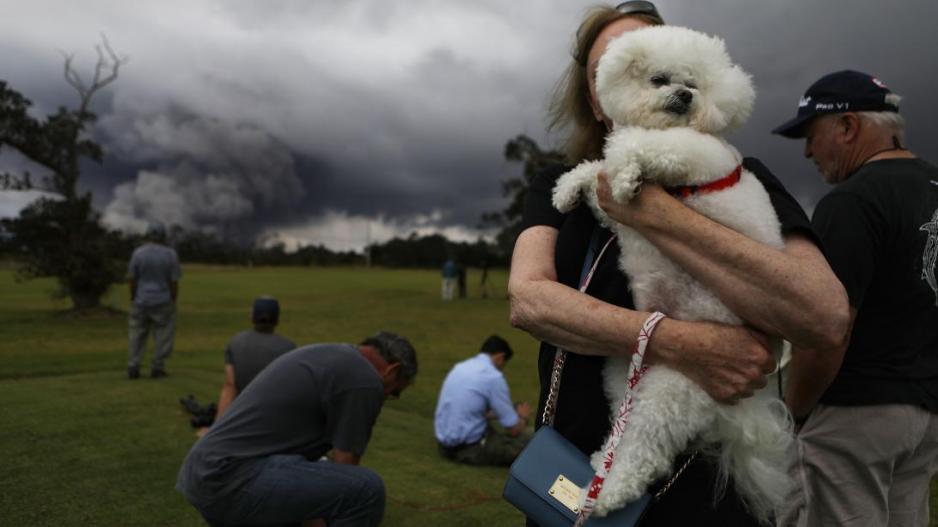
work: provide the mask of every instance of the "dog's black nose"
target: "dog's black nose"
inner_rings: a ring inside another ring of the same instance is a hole
[[[686,89],[680,88],[673,93],[680,101],[686,105],[691,103],[693,97],[693,93]]]

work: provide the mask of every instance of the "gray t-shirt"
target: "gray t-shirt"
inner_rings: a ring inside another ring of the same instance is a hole
[[[384,400],[383,382],[372,364],[362,356],[357,347],[349,344],[320,344],[300,347],[283,355],[265,368],[235,400],[219,421],[193,446],[179,472],[176,488],[188,496],[207,498],[236,488],[254,476],[252,464],[244,461],[281,454],[298,454],[315,461],[334,447],[358,455],[363,454]]]
[[[263,333],[253,330],[247,330],[239,333],[230,339],[225,350],[225,363],[233,366],[235,378],[235,386],[240,394],[257,375],[261,371],[276,358],[297,347],[293,341],[274,333]]]
[[[182,275],[176,251],[164,245],[153,243],[147,243],[134,250],[128,268],[128,278],[136,280],[136,292],[134,303],[143,306],[150,306],[163,304],[171,301],[171,295],[170,286],[172,282],[178,282]]]

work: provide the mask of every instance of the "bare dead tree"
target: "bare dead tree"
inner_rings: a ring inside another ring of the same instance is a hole
[[[63,53],[65,58],[64,67],[64,76],[69,85],[76,89],[80,97],[80,103],[77,112],[82,115],[87,114],[92,97],[101,89],[117,79],[120,67],[128,61],[128,56],[121,57],[116,54],[110,45],[106,35],[102,33],[102,43],[95,46],[97,57],[92,80],[90,86],[86,85],[77,71],[72,67],[73,55]]]
[[[23,210],[18,218],[3,221],[4,227],[14,236],[20,275],[26,277],[54,276],[58,278],[61,295],[71,297],[76,310],[97,306],[100,298],[120,276],[112,250],[112,234],[100,223],[100,214],[93,209],[91,192],[77,193],[77,185],[80,175],[80,159],[86,157],[101,163],[103,155],[101,147],[85,135],[86,127],[96,119],[90,108],[94,96],[117,79],[121,67],[128,60],[114,52],[106,37],[102,34],[102,43],[96,46],[97,59],[90,82],[86,82],[73,66],[73,56],[65,54],[64,75],[66,82],[78,92],[79,102],[76,109],[61,108],[44,119],[36,119],[27,113],[32,102],[0,80],[0,146],[12,147],[35,163],[49,170],[51,174],[41,180],[41,189],[60,195],[57,199],[44,198],[37,200]],[[30,173],[19,176],[0,174],[0,186],[11,189],[34,188]]]

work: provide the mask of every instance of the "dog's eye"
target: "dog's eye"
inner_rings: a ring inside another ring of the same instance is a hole
[[[667,75],[663,74],[655,74],[650,78],[650,82],[654,85],[658,87],[665,86],[670,84],[670,79]]]
[[[690,89],[697,89],[697,85],[695,82],[691,81],[687,81],[685,84],[686,87]]]

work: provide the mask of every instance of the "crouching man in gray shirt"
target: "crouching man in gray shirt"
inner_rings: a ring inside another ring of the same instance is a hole
[[[395,398],[412,383],[417,371],[415,350],[407,340],[392,333],[381,332],[357,346],[346,344],[322,344],[305,346],[286,353],[267,366],[233,402],[226,413],[192,448],[179,471],[176,487],[212,525],[272,525],[291,524],[343,526],[378,525],[383,515],[385,498],[383,482],[374,471],[358,466],[385,398]],[[333,462],[319,460],[331,450]]]

